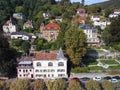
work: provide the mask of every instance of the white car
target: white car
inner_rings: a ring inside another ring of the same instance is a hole
[[[113,78],[111,80],[112,83],[117,83],[119,81],[117,79]]]
[[[93,80],[97,81],[101,81],[102,79],[102,77],[94,77]]]

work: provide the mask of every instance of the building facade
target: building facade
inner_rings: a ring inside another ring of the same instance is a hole
[[[80,28],[82,30],[83,30],[87,37],[87,41],[88,45],[94,46],[98,46],[100,42],[99,37],[98,39],[97,29],[91,25],[89,24],[83,24],[85,25],[80,25],[79,29]]]
[[[25,58],[21,58],[21,60],[18,64],[17,71],[17,77],[20,79],[33,79],[34,78],[33,75],[33,69],[34,71],[33,66],[32,57],[23,57]]]
[[[16,32],[16,27],[17,26],[13,25],[11,18],[9,18],[11,19],[7,21],[3,26],[3,32],[8,33]]]
[[[36,53],[35,57],[33,61],[34,73],[34,78],[37,79],[41,79],[39,78],[44,79],[53,79],[57,78],[68,77],[67,74],[67,60],[64,56],[61,48],[59,51],[60,52],[52,51],[48,53],[49,52],[40,52]]]
[[[53,22],[51,22],[48,24],[44,26],[40,27],[40,30],[42,34],[42,37],[48,41],[55,41],[56,40],[60,30],[60,26],[52,21]]]

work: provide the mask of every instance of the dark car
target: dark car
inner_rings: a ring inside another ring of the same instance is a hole
[[[120,76],[113,76],[112,78],[119,80],[120,80]]]
[[[87,77],[82,77],[84,78],[80,78],[81,83],[82,82],[89,81],[91,79]]]
[[[109,76],[107,76],[103,78],[105,79],[103,80],[111,80],[113,78]]]

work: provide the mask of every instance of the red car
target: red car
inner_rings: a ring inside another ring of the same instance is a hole
[[[70,80],[74,80],[79,81],[79,78],[75,77],[71,78],[70,79]]]

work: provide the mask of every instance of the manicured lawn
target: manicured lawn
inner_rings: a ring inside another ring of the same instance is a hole
[[[99,63],[96,61],[95,62],[91,62],[87,65],[97,65]]]
[[[107,69],[113,70],[120,69],[120,65],[116,66],[109,66],[109,68]]]
[[[87,51],[89,53],[95,53],[102,52],[104,51],[100,49],[96,49],[88,48]]]
[[[98,66],[93,66],[95,67],[89,67],[91,71],[92,70],[105,70],[103,68]]]
[[[108,64],[119,64],[114,60],[99,60],[103,63]]]

